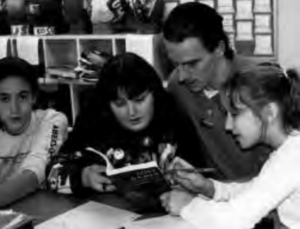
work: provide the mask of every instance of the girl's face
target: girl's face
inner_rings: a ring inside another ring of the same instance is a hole
[[[0,117],[3,128],[11,135],[18,135],[24,132],[28,127],[31,120],[32,107],[33,107],[35,101],[35,97],[33,96],[31,88],[29,84],[23,79],[17,76],[10,76],[0,81]]]
[[[225,126],[226,130],[228,130],[232,132],[232,133],[236,138],[242,148],[245,149],[249,148],[260,142],[262,133],[262,122],[249,107],[240,103],[237,107],[237,111],[233,114],[232,114],[228,112]]]
[[[120,125],[126,129],[136,132],[144,129],[148,126],[152,119],[154,111],[154,102],[153,93],[146,91],[134,98],[130,99],[129,100],[125,92],[119,91],[119,95],[117,100],[110,102],[110,106],[113,113]]]

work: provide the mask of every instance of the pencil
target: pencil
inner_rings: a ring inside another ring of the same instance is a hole
[[[181,171],[191,173],[213,173],[217,171],[215,168],[192,168],[188,169],[171,169],[164,172],[168,174],[169,173],[179,172]]]

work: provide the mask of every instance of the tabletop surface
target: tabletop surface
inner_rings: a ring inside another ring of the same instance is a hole
[[[115,194],[100,194],[89,196],[89,198],[80,198],[70,195],[55,193],[51,191],[47,190],[38,190],[38,191],[6,207],[5,209],[12,209],[16,211],[24,213],[34,218],[33,225],[39,224],[47,220],[64,213],[80,205],[92,200],[101,203],[106,204],[123,209],[138,213],[144,214],[139,207],[133,205],[128,201],[121,197]],[[149,216],[149,215],[154,216],[164,214],[160,211],[156,212],[147,212],[146,215]]]
[[[166,213],[160,211],[150,212],[145,213],[140,211],[139,207],[133,206],[130,202],[119,196],[115,194],[100,194],[89,196],[89,198],[79,198],[72,195],[68,195],[55,193],[51,191],[45,190],[38,190],[38,191],[16,202],[11,205],[6,207],[5,209],[12,209],[16,211],[24,213],[34,218],[33,225],[37,225],[47,220],[64,213],[80,205],[92,200],[101,203],[110,205],[116,207],[134,212],[143,214],[142,218],[146,218],[156,216],[160,216]],[[264,220],[254,229],[260,229],[273,228],[277,229],[282,228],[279,221],[277,216],[272,219],[276,221],[274,222]]]

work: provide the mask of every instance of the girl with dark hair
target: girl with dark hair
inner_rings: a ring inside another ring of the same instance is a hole
[[[82,155],[78,160],[77,166],[71,173],[70,179],[73,192],[77,194],[83,195],[88,193],[92,190],[100,192],[110,192],[116,190],[116,185],[105,174],[105,167],[103,162],[99,156],[84,150],[87,147],[92,147],[108,155],[111,149],[124,155],[123,163],[113,162],[114,167],[121,167],[131,164],[138,164],[151,161],[157,159],[163,148],[168,143],[174,145],[177,143],[175,139],[175,124],[174,122],[176,113],[163,87],[160,79],[153,67],[140,57],[132,53],[125,53],[111,58],[102,68],[98,83],[95,88],[94,94],[87,108],[82,111],[77,120],[73,130],[62,150],[64,152],[74,155],[75,152],[80,151]],[[142,201],[138,200],[139,204],[146,204],[150,202],[149,198]],[[124,194],[129,196],[129,192]],[[156,196],[156,202],[159,196]]]
[[[241,183],[226,183],[204,178],[198,174],[177,173],[175,180],[183,186],[190,189],[196,190],[207,197],[199,196],[195,197],[185,192],[173,191],[161,197],[163,205],[173,214],[179,214],[198,228],[212,228],[217,229],[226,227],[234,229],[251,228],[272,210],[276,209],[282,224],[288,228],[295,229],[300,227],[300,216],[299,212],[300,202],[300,151],[300,90],[299,77],[295,71],[291,70],[285,72],[277,66],[268,64],[262,64],[242,71],[229,80],[225,87],[224,100],[228,110],[226,129],[231,131],[242,148],[250,148],[258,144],[265,144],[274,149],[258,175],[249,182]],[[173,166],[182,168],[191,166],[181,160],[175,160]]]

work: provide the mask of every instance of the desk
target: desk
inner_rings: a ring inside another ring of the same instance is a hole
[[[10,209],[30,215],[34,218],[33,224],[36,225],[41,223],[49,219],[59,215],[91,200],[97,202],[109,205],[127,210],[134,212],[140,212],[140,209],[138,207],[134,206],[123,198],[115,194],[97,194],[93,195],[89,198],[82,199],[69,195],[55,193],[48,190],[38,190],[38,191],[14,203],[6,208]],[[161,215],[161,213],[151,213],[151,216],[157,215]]]
[[[34,218],[33,224],[36,225],[48,219],[52,218],[69,210],[76,207],[81,204],[86,202],[85,200],[77,199],[73,197],[54,193],[44,190],[40,190],[18,201],[7,207],[9,209],[13,209],[13,210],[27,214]]]
[[[102,194],[92,195],[90,199],[85,199],[75,198],[74,196],[55,193],[47,190],[40,190],[22,199],[7,207],[16,211],[22,212],[31,216],[34,217],[33,225],[34,226],[47,220],[63,213],[74,208],[91,200],[116,207],[128,210],[134,212],[139,212],[140,209],[134,206],[123,198],[115,194]],[[254,229],[267,228],[273,228],[272,223],[267,221],[264,221]],[[280,229],[280,224],[276,215],[272,213],[272,218],[275,219],[275,229]],[[162,215],[162,212],[152,213],[145,214],[145,217],[153,216]]]

